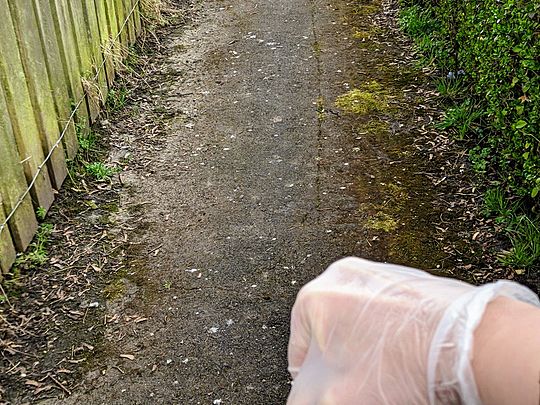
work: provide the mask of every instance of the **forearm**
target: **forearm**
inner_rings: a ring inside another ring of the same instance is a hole
[[[482,402],[486,405],[538,405],[540,401],[540,309],[518,301],[502,297],[494,300],[487,307],[483,318],[474,335],[473,368],[477,385]]]

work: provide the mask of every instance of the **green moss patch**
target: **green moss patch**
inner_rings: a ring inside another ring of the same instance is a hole
[[[377,82],[371,82],[364,85],[362,89],[353,89],[343,95],[339,96],[336,101],[336,106],[347,112],[362,115],[372,112],[383,112],[388,110],[389,106],[382,88]]]
[[[398,224],[396,220],[389,215],[381,211],[379,211],[373,216],[368,219],[366,225],[367,229],[380,230],[387,232],[393,231],[398,228]]]

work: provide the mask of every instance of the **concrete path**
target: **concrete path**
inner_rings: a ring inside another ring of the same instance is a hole
[[[358,135],[353,133],[354,123],[336,110],[333,101],[358,79],[359,48],[350,38],[351,32],[346,21],[352,10],[346,1],[298,0],[224,0],[203,2],[204,16],[186,31],[178,29],[165,40],[161,74],[146,80],[160,82],[147,99],[170,115],[169,129],[163,139],[154,139],[155,147],[138,150],[133,146],[134,164],[123,176],[128,188],[121,210],[129,214],[137,236],[132,242],[124,284],[126,296],[108,303],[107,353],[98,357],[73,395],[61,403],[86,404],[139,404],[160,403],[193,404],[284,404],[290,385],[287,369],[287,349],[289,313],[298,289],[336,259],[351,254],[377,259],[388,258],[382,230],[374,233],[360,226],[360,205],[369,191],[366,180],[385,173],[384,151],[374,152],[371,157],[357,155]],[[128,317],[132,322],[113,322]]]

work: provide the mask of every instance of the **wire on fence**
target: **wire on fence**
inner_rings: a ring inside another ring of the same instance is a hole
[[[82,96],[73,109],[58,139],[52,147],[42,163],[37,168],[36,172],[24,193],[21,195],[4,221],[0,226],[0,235],[8,225],[8,223],[29,193],[40,175],[42,169],[50,159],[55,149],[59,146],[68,130],[70,125],[82,103],[83,103],[87,95],[85,90]],[[141,0],[137,0],[131,9],[115,37],[113,38],[112,43],[113,44],[117,41],[130,19]],[[96,73],[92,79],[97,81],[106,63],[106,58],[104,57],[101,65],[97,68]]]

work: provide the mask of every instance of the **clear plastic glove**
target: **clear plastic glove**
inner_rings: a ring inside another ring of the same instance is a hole
[[[357,258],[346,258],[333,264],[320,276],[303,287],[298,296],[292,312],[289,352],[289,371],[294,381],[288,401],[288,405],[319,404],[397,404],[401,405],[440,404],[481,404],[471,365],[474,331],[482,318],[486,305],[497,297],[504,296],[540,306],[537,295],[517,283],[502,281],[478,287],[452,279],[436,277],[422,271],[400,266],[372,262]]]

